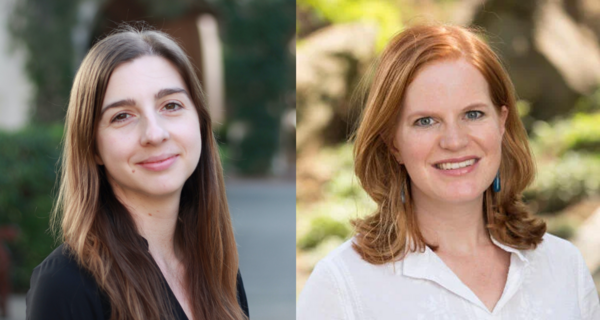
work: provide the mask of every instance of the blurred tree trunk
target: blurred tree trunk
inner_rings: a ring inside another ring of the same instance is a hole
[[[541,0],[529,1],[507,0],[489,0],[480,6],[473,19],[473,24],[484,27],[487,32],[488,41],[501,55],[516,87],[519,98],[529,101],[532,107],[531,114],[534,118],[546,120],[569,112],[581,96],[591,94],[600,84],[600,47],[598,43],[600,26],[598,13],[600,9],[595,5],[595,15],[583,10],[598,1],[572,0]]]

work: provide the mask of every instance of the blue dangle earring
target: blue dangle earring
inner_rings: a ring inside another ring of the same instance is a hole
[[[496,192],[500,192],[501,188],[500,173],[500,171],[499,170],[494,180],[493,181],[493,191]]]

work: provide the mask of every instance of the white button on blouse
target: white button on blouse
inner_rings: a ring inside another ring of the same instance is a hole
[[[346,242],[317,264],[298,300],[297,309],[297,320],[339,319],[350,320],[380,320],[395,319],[459,320],[476,319],[504,320],[569,319],[600,320],[600,302],[591,276],[579,251],[570,243],[547,233],[536,250],[517,250],[499,243],[493,239],[494,244],[511,254],[510,265],[506,285],[499,301],[491,313],[479,299],[444,263],[433,251],[427,248],[425,252],[410,253],[402,261],[380,265],[373,265],[361,259],[351,246],[353,238]]]

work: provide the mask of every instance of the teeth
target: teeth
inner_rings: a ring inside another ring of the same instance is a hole
[[[445,163],[437,164],[436,167],[443,170],[449,170],[462,168],[470,166],[474,164],[475,163],[475,159],[472,159],[457,163]]]

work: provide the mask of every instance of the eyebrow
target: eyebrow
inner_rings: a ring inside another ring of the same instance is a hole
[[[476,102],[468,105],[461,109],[461,113],[469,109],[478,108],[483,108],[490,107],[489,105],[483,102]],[[413,113],[407,115],[407,119],[415,117],[420,116],[426,115],[427,116],[432,114],[433,113],[427,110],[420,110]]]
[[[190,96],[188,92],[185,89],[181,88],[167,88],[159,91],[155,96],[155,100],[158,100],[166,96],[178,93],[184,93],[189,99],[190,97]]]
[[[161,90],[154,96],[156,101],[170,95],[178,93],[183,93],[190,99],[191,99],[190,95],[185,89],[181,88],[166,88]],[[112,103],[104,107],[101,111],[101,115],[106,111],[111,108],[126,106],[135,106],[136,104],[135,100],[130,98],[126,98],[128,99],[123,99]]]

